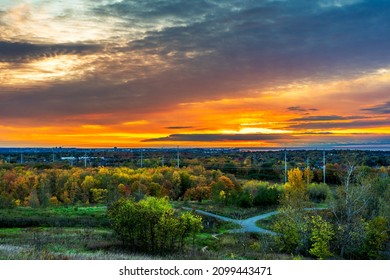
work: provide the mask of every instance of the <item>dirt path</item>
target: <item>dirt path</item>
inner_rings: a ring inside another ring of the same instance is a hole
[[[257,226],[256,223],[259,220],[265,219],[278,213],[279,212],[275,211],[259,215],[245,219],[239,220],[241,219],[234,219],[227,217],[215,214],[201,210],[195,210],[195,212],[212,217],[225,221],[230,222],[237,224],[241,226],[241,227],[242,228],[229,230],[229,232],[236,233],[248,232],[263,233],[272,235],[276,235],[276,233],[274,232]],[[190,208],[184,207],[185,210],[193,210]]]
[[[259,215],[254,216],[249,218],[240,220],[241,219],[234,219],[227,217],[211,213],[206,211],[200,210],[195,210],[195,212],[197,212],[201,214],[213,217],[224,221],[231,222],[237,224],[241,226],[241,227],[242,228],[229,230],[228,232],[237,233],[249,232],[269,234],[272,235],[277,235],[277,233],[257,226],[256,223],[257,221],[262,220],[279,213],[278,211],[275,211]],[[305,210],[321,210],[325,208],[323,208],[305,208]],[[186,210],[193,210],[193,209],[186,207],[182,207]]]

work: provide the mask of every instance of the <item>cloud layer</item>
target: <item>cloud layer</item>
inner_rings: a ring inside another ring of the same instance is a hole
[[[350,133],[386,134],[390,104],[388,98],[390,67],[390,17],[390,2],[377,0],[258,1],[216,0],[187,1],[182,0],[136,1],[85,1],[77,0],[61,3],[40,0],[12,2],[8,0],[0,10],[0,123],[12,127],[49,127],[56,130],[57,140],[78,128],[97,137],[96,124],[106,133],[134,133],[135,140],[129,144],[168,142],[193,142],[244,141],[248,144],[274,140],[293,141],[292,135],[318,135],[313,139],[308,136],[301,143],[320,140],[329,141],[324,135],[344,132],[342,142],[354,138]],[[149,123],[136,132],[121,124],[145,120]],[[20,137],[4,131],[3,141],[19,143]],[[242,123],[257,123],[256,130],[242,132]],[[119,139],[102,138],[102,145],[110,145]],[[183,134],[167,134],[171,130],[180,130]],[[206,131],[203,135],[195,133],[200,129]]]

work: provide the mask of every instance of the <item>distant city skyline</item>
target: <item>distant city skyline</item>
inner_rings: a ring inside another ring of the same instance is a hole
[[[379,0],[300,0],[226,1],[204,0],[195,1],[175,0],[148,1],[88,0],[53,1],[38,0],[22,1],[0,0],[0,147],[181,147],[280,147],[387,146],[390,142],[390,2]]]

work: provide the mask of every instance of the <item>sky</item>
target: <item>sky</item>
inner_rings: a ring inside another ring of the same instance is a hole
[[[59,1],[37,0],[23,1],[0,0],[0,147],[225,147],[277,147],[359,145],[390,145],[390,1],[384,0],[192,0],[75,0]]]

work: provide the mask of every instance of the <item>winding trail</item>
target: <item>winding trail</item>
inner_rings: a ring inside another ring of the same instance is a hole
[[[241,226],[241,227],[242,228],[229,230],[228,232],[235,233],[252,232],[257,233],[261,233],[273,235],[276,235],[277,233],[257,226],[256,223],[259,220],[265,219],[276,214],[278,214],[278,211],[275,211],[255,216],[245,219],[239,220],[241,219],[234,219],[227,217],[211,213],[206,211],[200,210],[194,210],[196,212],[200,214],[205,215],[216,218],[223,221],[230,222],[237,224]],[[183,209],[188,210],[193,210],[193,209],[187,207],[183,207]]]
[[[235,233],[242,233],[247,232],[260,233],[272,235],[277,235],[277,233],[260,227],[256,225],[256,221],[262,220],[279,213],[279,211],[275,211],[263,214],[258,215],[245,219],[234,219],[227,217],[211,213],[206,211],[200,210],[194,210],[195,212],[212,217],[216,218],[223,221],[230,222],[237,224],[242,228],[229,230],[228,232]],[[322,210],[326,208],[305,208],[304,210],[310,211],[311,210]],[[194,209],[183,206],[183,209],[191,211]]]

